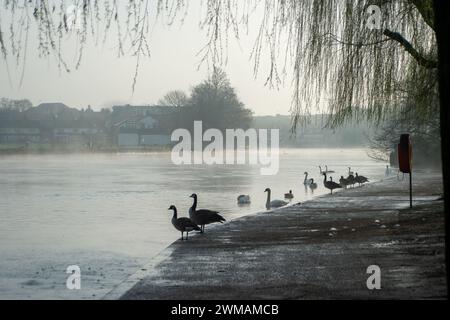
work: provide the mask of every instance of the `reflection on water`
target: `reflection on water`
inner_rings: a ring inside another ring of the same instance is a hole
[[[334,181],[338,181],[341,175],[346,175],[349,167],[374,181],[384,177],[385,164],[376,162],[368,158],[364,150],[301,149],[280,151],[280,172],[275,176],[260,176],[260,166],[235,165],[221,166],[175,166],[170,162],[170,153],[101,155],[70,155],[10,156],[0,158],[0,226],[1,282],[0,297],[19,297],[26,292],[31,296],[42,296],[43,286],[35,285],[41,290],[34,290],[23,284],[34,279],[39,284],[39,278],[36,274],[36,266],[54,265],[62,273],[60,282],[55,282],[53,273],[40,280],[45,286],[52,280],[53,285],[45,287],[48,297],[81,298],[93,297],[91,292],[104,293],[116,282],[130,274],[137,265],[146,261],[180,236],[170,225],[170,213],[167,209],[173,204],[177,206],[180,215],[187,215],[192,199],[188,196],[194,192],[199,195],[199,208],[217,209],[228,221],[247,214],[265,210],[265,188],[270,187],[272,191],[272,199],[283,199],[284,194],[292,190],[294,195],[293,202],[304,201],[327,192],[323,187],[318,165],[328,165],[329,170],[335,170]],[[108,276],[102,275],[108,282],[94,281],[78,293],[66,292],[64,282],[64,269],[67,265],[89,263],[93,269],[99,269],[98,263],[108,273],[108,264],[115,271]],[[305,170],[319,185],[314,191],[302,184]],[[251,204],[238,206],[236,197],[241,194],[251,195]],[[116,258],[96,263],[93,258],[105,257],[104,251]],[[10,272],[12,268],[18,270],[13,277]],[[25,280],[19,285],[14,279]]]

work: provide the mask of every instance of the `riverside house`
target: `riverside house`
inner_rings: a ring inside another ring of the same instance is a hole
[[[161,106],[119,106],[113,107],[112,117],[114,122],[113,129],[115,133],[117,145],[121,148],[143,148],[151,146],[166,146],[171,144],[171,123],[174,115],[178,112],[179,108],[175,107]]]
[[[170,137],[172,132],[177,125],[175,120],[181,117],[180,108],[164,106],[114,106],[112,110],[104,109],[98,112],[89,108],[81,110],[71,108],[61,103],[44,103],[37,106],[22,110],[8,108],[0,109],[0,143],[5,149],[17,147],[26,148],[36,145],[40,149],[47,145],[53,148],[61,148],[65,150],[113,150],[117,148],[122,149],[143,149],[155,146],[166,146],[171,144]]]
[[[13,145],[49,144],[53,146],[62,145],[69,145],[91,149],[109,144],[110,138],[105,125],[108,115],[103,112],[94,112],[90,108],[81,111],[67,106],[61,103],[44,103],[21,112],[16,110],[0,110],[0,144]]]

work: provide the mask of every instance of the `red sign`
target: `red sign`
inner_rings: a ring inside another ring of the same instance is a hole
[[[403,134],[400,138],[400,142],[398,145],[398,154],[399,170],[403,173],[411,173],[412,169],[412,145],[410,139],[410,135],[408,134]]]

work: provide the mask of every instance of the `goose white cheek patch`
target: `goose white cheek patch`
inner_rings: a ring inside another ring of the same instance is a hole
[[[251,129],[246,130],[240,129],[229,129],[225,130],[225,139],[223,132],[217,129],[209,129],[203,133],[202,121],[194,121],[194,136],[186,129],[178,129],[173,132],[171,136],[171,142],[178,142],[172,149],[171,156],[172,162],[176,165],[198,165],[202,164],[213,165],[242,165],[246,164],[253,165],[261,165],[260,174],[265,176],[276,175],[279,171],[279,129],[259,129],[261,130]]]

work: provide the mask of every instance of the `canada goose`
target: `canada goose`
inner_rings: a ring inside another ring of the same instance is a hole
[[[277,208],[282,207],[288,204],[288,203],[282,200],[272,200],[271,202],[271,190],[270,188],[266,188],[264,192],[267,192],[267,196],[266,207],[268,211],[271,208]]]
[[[369,182],[369,181],[366,177],[362,176],[359,176],[357,172],[355,178],[355,182],[359,184],[360,185],[364,184],[365,182]]]
[[[183,242],[184,238],[184,232],[186,232],[187,233],[186,240],[188,240],[188,233],[194,230],[201,231],[200,227],[196,224],[190,219],[186,217],[177,218],[177,208],[173,205],[171,206],[170,206],[168,210],[173,210],[173,216],[171,221],[173,225],[176,229],[182,233],[182,237],[181,239]]]
[[[311,180],[313,179],[308,179],[308,172],[304,172],[305,177],[304,180],[303,184],[305,185],[309,185],[311,184]]]
[[[249,204],[251,203],[250,196],[248,195],[242,195],[238,196],[237,200],[238,204]]]
[[[350,175],[346,178],[346,179],[348,183],[346,184],[349,186],[351,185],[353,188],[355,183],[356,183],[355,178],[353,174],[352,174]]]
[[[349,184],[349,180],[345,179],[342,175],[339,181],[341,186],[345,189],[346,189]]]
[[[355,174],[353,173],[355,172],[351,171],[351,167],[348,167],[348,175],[350,176]]]
[[[292,194],[292,190],[290,190],[288,194],[287,192],[284,196],[285,196],[285,199],[293,199],[294,197],[293,192]]]
[[[324,177],[324,185],[327,189],[331,190],[331,194],[332,194],[334,189],[338,189],[342,187],[337,183],[332,181],[332,177],[330,181],[327,181],[327,174],[325,173],[323,173]]]
[[[220,212],[205,209],[197,210],[197,194],[193,193],[190,197],[194,199],[193,205],[192,206],[189,210],[189,215],[191,220],[197,224],[201,229],[201,233],[204,233],[205,227],[205,225],[219,222],[222,223],[226,221],[222,216],[218,214]]]
[[[317,183],[314,182],[314,179],[311,179],[311,184],[308,186],[313,190],[317,189],[318,186]]]

